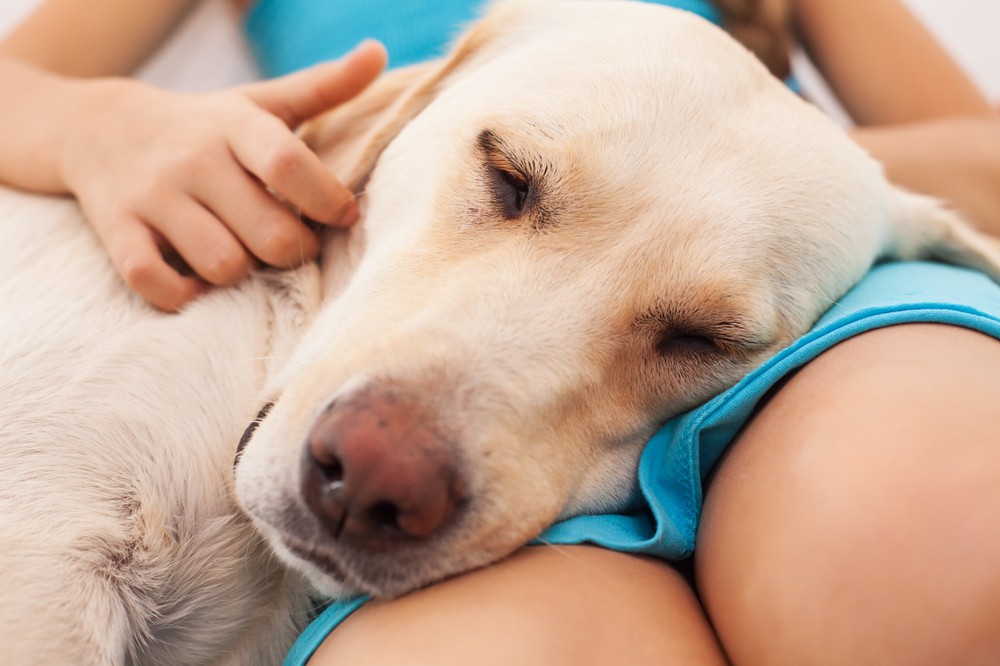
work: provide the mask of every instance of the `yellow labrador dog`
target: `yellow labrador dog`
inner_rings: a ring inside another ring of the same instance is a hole
[[[176,316],[157,313],[126,291],[72,202],[2,192],[0,200],[0,662],[23,664],[277,664],[306,617],[311,588],[329,596],[353,590],[392,596],[504,557],[561,516],[611,509],[629,498],[642,445],[665,419],[726,388],[803,332],[880,257],[933,256],[999,274],[1000,252],[933,201],[890,187],[878,166],[822,115],[787,90],[730,37],[694,15],[639,3],[531,1],[501,3],[466,35],[446,61],[388,76],[360,99],[305,128],[304,135],[343,177],[364,191],[362,224],[327,238],[321,264],[286,273],[261,272],[240,287],[213,291]]]

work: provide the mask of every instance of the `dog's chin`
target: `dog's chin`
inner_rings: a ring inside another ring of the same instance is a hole
[[[348,576],[334,559],[329,557],[314,547],[302,544],[292,538],[271,538],[272,546],[279,557],[290,567],[303,575],[318,595],[328,598],[341,598],[355,595],[367,591],[364,587],[350,581]]]
[[[395,598],[429,585],[449,576],[449,574],[436,567],[429,571],[427,567],[418,567],[418,571],[413,570],[413,561],[405,557],[393,558],[391,564],[384,561],[358,566],[342,562],[337,554],[318,547],[301,544],[287,537],[274,545],[275,551],[289,566],[302,573],[317,593],[323,597],[340,598],[363,594],[382,599]],[[473,567],[466,565],[454,573],[461,573]]]
[[[318,531],[308,536],[293,533],[258,520],[259,525],[277,555],[286,565],[302,574],[319,596],[330,598],[342,598],[363,594],[382,599],[395,598],[443,580],[491,564],[507,556],[529,540],[505,540],[505,544],[495,542],[489,547],[470,547],[468,543],[456,543],[456,533],[462,533],[462,528],[425,541],[400,543],[396,548],[369,550],[354,548],[347,544],[334,541],[328,536]]]

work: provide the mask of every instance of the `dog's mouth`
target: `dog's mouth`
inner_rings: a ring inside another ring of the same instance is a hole
[[[281,539],[283,545],[293,555],[317,567],[336,584],[351,584],[347,574],[335,559],[331,557],[323,550],[318,548],[314,545],[300,541],[296,538],[284,534]]]
[[[467,531],[464,527],[471,512],[469,503],[464,504],[447,529],[426,538],[405,537],[397,534],[375,542],[347,540],[328,529],[312,510],[295,501],[282,512],[283,520],[268,523],[268,537],[276,543],[278,552],[285,551],[293,556],[291,564],[313,579],[314,586],[321,591],[340,586],[382,598],[398,596],[451,575],[460,573],[486,562],[469,562],[467,557],[456,556],[471,549],[456,544]]]
[[[282,545],[295,557],[322,573],[326,580],[319,581],[318,588],[326,589],[332,586],[343,587],[381,598],[395,597],[431,583],[439,577],[429,580],[424,576],[417,576],[412,563],[420,561],[421,557],[410,549],[403,549],[374,558],[367,553],[353,553],[346,549],[320,545],[316,542],[305,541],[285,533],[280,538]]]
[[[456,436],[422,400],[388,382],[372,382],[338,396],[315,419],[302,446],[297,473],[290,474],[291,485],[283,489],[280,496],[246,503],[247,510],[262,522],[278,550],[289,554],[291,563],[315,578],[320,590],[340,584],[379,596],[395,596],[457,571],[454,563],[469,546],[459,546],[476,532],[471,488]],[[268,415],[266,407],[245,433],[240,449],[247,447],[260,420]]]

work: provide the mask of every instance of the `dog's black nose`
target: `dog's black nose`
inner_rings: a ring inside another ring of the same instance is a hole
[[[362,548],[386,547],[403,539],[417,539],[429,537],[445,528],[463,497],[454,448],[438,431],[416,402],[386,388],[370,386],[338,399],[314,424],[303,457],[302,490],[308,505],[335,537]]]

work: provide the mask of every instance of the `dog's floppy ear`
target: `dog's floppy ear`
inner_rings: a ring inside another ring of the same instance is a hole
[[[380,154],[404,126],[431,102],[446,79],[480,52],[499,30],[500,26],[516,18],[520,2],[508,2],[493,10],[464,34],[446,58],[389,72],[378,79],[356,98],[317,117],[300,128],[299,135],[349,188],[356,192],[362,189]]]
[[[410,91],[421,81],[429,77],[438,63],[427,63],[392,71],[382,75],[356,98],[313,119],[299,128],[299,136],[323,161],[340,180],[356,193],[361,189],[378,155],[388,142],[385,137],[390,138],[386,126],[393,118],[402,117],[404,104]]]
[[[896,207],[886,254],[891,257],[905,260],[927,258],[976,269],[985,273],[1000,283],[1000,242],[977,231],[957,214],[947,208],[937,199],[912,193],[898,188],[893,188],[894,202]]]

